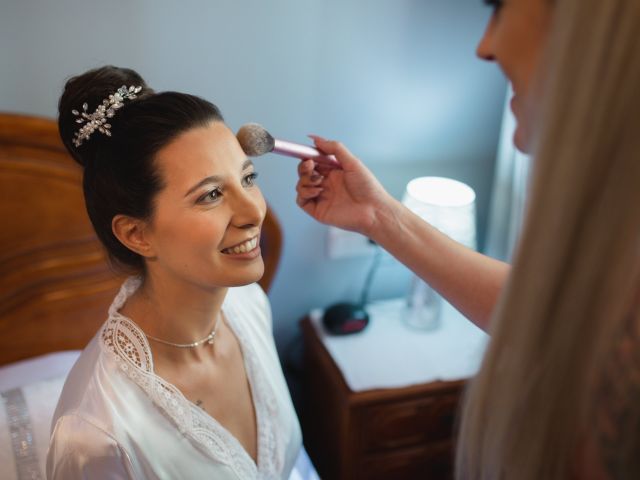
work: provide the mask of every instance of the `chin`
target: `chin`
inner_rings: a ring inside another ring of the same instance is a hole
[[[264,274],[264,264],[260,261],[260,266],[256,265],[256,268],[251,271],[243,272],[241,275],[240,273],[228,282],[228,287],[234,287],[247,285],[258,282],[262,278]]]
[[[525,154],[530,154],[530,144],[528,136],[523,130],[524,130],[519,123],[514,133],[513,140],[515,147],[521,152]]]

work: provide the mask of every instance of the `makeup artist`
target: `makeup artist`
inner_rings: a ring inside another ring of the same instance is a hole
[[[297,202],[309,215],[321,222],[357,232],[371,238],[426,281],[471,320],[493,335],[481,368],[466,396],[458,442],[456,473],[458,479],[499,479],[640,478],[640,197],[640,27],[640,2],[636,0],[487,0],[494,10],[476,52],[480,58],[497,63],[514,87],[511,107],[518,123],[513,142],[521,150],[532,154],[534,167],[526,220],[513,267],[468,249],[438,232],[391,197],[364,164],[341,143],[313,136],[318,149],[339,159],[343,170],[329,170],[309,160],[300,163]]]

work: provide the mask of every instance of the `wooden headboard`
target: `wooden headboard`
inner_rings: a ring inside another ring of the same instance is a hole
[[[59,138],[55,120],[12,114],[0,114],[0,217],[3,224],[0,230],[0,365],[49,352],[83,348],[106,318],[107,310],[122,280],[110,268],[103,250],[95,235],[85,210],[81,181],[82,171],[65,150]],[[281,228],[270,209],[263,227],[261,243],[266,273],[259,284],[267,291],[278,265],[282,245]]]

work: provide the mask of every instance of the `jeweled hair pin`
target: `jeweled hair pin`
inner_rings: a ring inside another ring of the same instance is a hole
[[[89,139],[93,132],[97,130],[107,136],[111,136],[111,126],[106,120],[113,117],[118,109],[122,107],[124,99],[135,99],[138,93],[142,90],[142,86],[130,86],[127,88],[124,84],[113,94],[103,100],[93,113],[88,113],[88,104],[84,103],[82,106],[83,111],[72,110],[73,115],[78,116],[75,123],[84,124],[74,135],[73,144],[77,147],[81,145],[84,141]]]

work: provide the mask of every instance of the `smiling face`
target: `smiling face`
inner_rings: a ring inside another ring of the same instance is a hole
[[[513,141],[521,151],[527,151],[530,146],[532,132],[530,108],[536,103],[534,81],[541,64],[541,58],[546,46],[553,11],[552,0],[488,0],[487,3],[493,5],[494,11],[484,34],[477,47],[477,55],[486,60],[496,62],[512,84],[514,95],[510,106],[518,123]]]
[[[260,190],[254,183],[256,175],[253,164],[247,158],[233,133],[221,122],[212,122],[208,126],[195,128],[181,134],[157,153],[155,160],[165,186],[154,199],[154,215],[145,227],[145,238],[150,246],[150,253],[146,258],[148,273],[154,276],[207,288],[236,286],[251,283],[260,279],[264,270],[259,244],[260,229],[266,213],[266,204]]]

